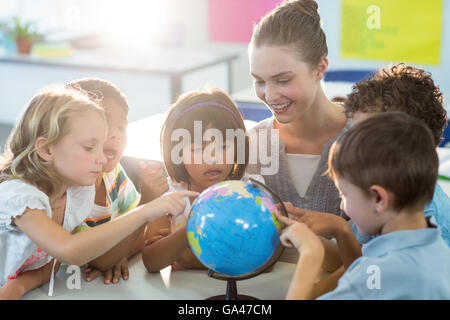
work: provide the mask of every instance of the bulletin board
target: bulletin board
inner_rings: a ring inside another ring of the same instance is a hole
[[[405,0],[342,0],[341,13],[341,57],[390,61],[401,61],[420,64],[439,65],[440,61],[443,1],[439,0],[415,1]]]

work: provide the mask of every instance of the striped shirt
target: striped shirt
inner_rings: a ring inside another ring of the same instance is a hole
[[[106,206],[100,206],[95,204],[91,213],[77,229],[77,232],[84,230],[90,227],[94,227],[117,217],[137,207],[140,201],[140,196],[133,183],[128,177],[120,164],[117,164],[114,170],[107,173],[103,173],[103,179],[106,190]]]

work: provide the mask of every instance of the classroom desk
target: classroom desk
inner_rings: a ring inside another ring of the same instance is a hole
[[[164,270],[159,273],[148,273],[143,264],[139,254],[129,260],[130,278],[125,282],[122,278],[118,284],[103,285],[103,277],[99,277],[88,283],[84,279],[82,274],[81,289],[68,289],[66,282],[72,274],[66,274],[66,267],[61,267],[55,278],[54,292],[52,297],[48,297],[48,284],[33,290],[25,295],[22,299],[29,300],[76,300],[80,299],[95,300],[101,299],[112,300],[125,299],[142,300],[146,299],[153,300],[201,300],[218,295],[225,294],[226,282],[208,277],[206,270],[184,270],[171,272],[169,284],[166,286],[162,276]],[[262,274],[252,279],[237,281],[238,294],[249,295],[264,300],[275,300],[284,299],[294,272],[295,264],[281,262],[277,262],[271,272]]]
[[[86,50],[75,50],[75,54],[68,57],[42,57],[31,55],[23,55],[0,53],[0,62],[4,62],[24,64],[32,64],[53,67],[62,67],[83,69],[111,70],[116,71],[125,70],[130,72],[145,73],[157,75],[162,75],[170,77],[171,87],[171,95],[173,102],[182,91],[182,78],[189,73],[207,68],[218,64],[225,63],[228,79],[228,88],[231,92],[232,87],[231,62],[239,56],[234,53],[219,53],[186,49],[148,48],[139,53],[122,50],[122,52],[104,48],[106,49]]]
[[[179,94],[208,85],[217,86],[230,93],[233,87],[232,80],[232,62],[239,56],[235,52],[229,51],[196,50],[184,48],[178,49],[148,48],[144,47],[137,51],[129,50],[122,48],[115,50],[109,48],[90,50],[74,50],[74,55],[61,57],[44,57],[33,55],[21,55],[5,53],[0,45],[0,122],[14,123],[25,102],[41,88],[52,83],[66,83],[75,79],[86,77],[93,77],[102,78],[112,82],[122,90],[129,99],[130,109],[129,119],[136,120],[167,109],[170,104],[176,100]]]

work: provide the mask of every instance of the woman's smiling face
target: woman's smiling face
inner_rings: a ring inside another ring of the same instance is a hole
[[[301,117],[308,112],[316,96],[317,89],[320,82],[309,64],[299,60],[294,51],[288,47],[272,46],[253,47],[253,46],[249,48],[250,71],[254,81],[255,92],[259,99],[266,103],[273,113],[277,121],[281,123],[288,123]]]

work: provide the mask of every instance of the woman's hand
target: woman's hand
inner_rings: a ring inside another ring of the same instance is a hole
[[[322,236],[329,239],[331,238],[335,238],[340,231],[347,223],[344,219],[336,215],[322,212],[301,209],[295,207],[289,202],[284,203],[284,204],[288,213],[289,217],[294,220],[305,224],[308,228],[318,235]]]

